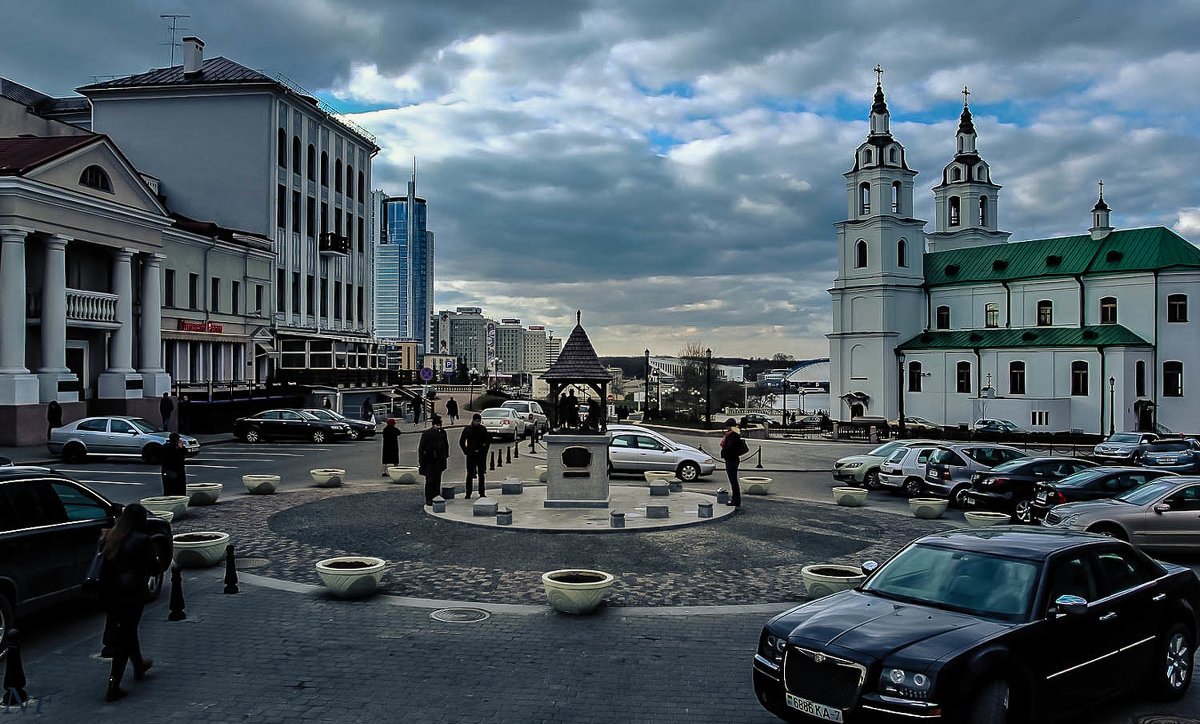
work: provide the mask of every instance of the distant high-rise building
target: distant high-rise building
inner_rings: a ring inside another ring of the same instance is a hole
[[[426,229],[426,200],[416,196],[416,175],[414,170],[405,196],[389,197],[380,192],[373,193],[372,197],[378,217],[378,237],[373,241],[377,244],[375,274],[376,288],[375,305],[376,335],[388,339],[416,339],[419,343],[418,356],[435,350],[427,321],[433,306],[434,233]]]
[[[547,342],[545,326],[530,326],[524,333],[525,372],[548,369]]]
[[[560,352],[561,352],[563,341],[561,338],[554,338],[552,335],[547,338],[546,348],[547,362],[547,366],[554,363],[557,359]]]
[[[498,360],[497,371],[503,374],[512,374],[527,371],[525,355],[525,330],[521,325],[519,319],[502,319],[496,329],[496,356]]]

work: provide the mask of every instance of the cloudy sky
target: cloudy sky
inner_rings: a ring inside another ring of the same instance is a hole
[[[1200,44],[1200,4],[1189,0],[968,3],[963,2],[552,0],[393,2],[385,0],[114,0],[0,0],[2,17],[24,21],[0,49],[0,74],[49,93],[65,94],[97,75],[127,74],[169,64],[163,13],[190,14],[182,23],[206,42],[206,57],[224,55],[256,69],[285,75],[331,102],[378,136],[382,151],[374,162],[375,187],[403,194],[413,156],[418,156],[419,194],[429,199],[429,226],[437,233],[436,308],[479,304],[493,317],[515,317],[567,333],[578,307],[600,354],[676,353],[685,342],[696,341],[722,355],[825,356],[836,255],[834,224],[847,213],[842,173],[850,168],[853,148],[865,137],[876,62],[882,65],[893,130],[918,175],[917,216],[931,219],[933,184],[952,153],[962,85],[969,85],[980,150],[1001,186],[999,222],[1016,240],[1084,232],[1101,177],[1118,228],[1162,224],[1200,242]]]

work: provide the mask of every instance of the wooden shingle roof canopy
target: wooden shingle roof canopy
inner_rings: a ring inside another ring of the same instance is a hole
[[[581,324],[581,313],[577,311],[577,324],[570,334],[556,360],[542,376],[543,379],[565,382],[608,382],[612,379],[610,374],[600,362],[592,344]]]

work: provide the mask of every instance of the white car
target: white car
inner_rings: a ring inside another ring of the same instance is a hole
[[[501,407],[487,409],[481,412],[482,423],[485,428],[492,435],[513,440],[524,437],[526,430],[526,423],[521,414],[511,408]]]
[[[548,419],[539,402],[527,400],[510,400],[502,403],[500,407],[514,410],[524,419],[527,428],[544,432],[548,430]]]
[[[642,473],[646,471],[673,471],[683,481],[690,482],[713,473],[716,467],[716,460],[698,449],[675,442],[657,432],[640,426],[617,424],[606,426],[610,437],[609,455],[610,459],[610,472]]]
[[[911,497],[919,495],[921,491],[928,461],[932,453],[938,449],[938,445],[910,445],[896,450],[880,467],[879,481],[882,486],[903,492]]]
[[[162,450],[168,439],[170,433],[142,418],[126,416],[105,416],[84,418],[53,429],[46,445],[50,453],[61,456],[65,462],[81,462],[89,456],[103,456],[116,455],[141,457],[145,462],[160,463]],[[181,437],[188,458],[194,456],[200,451],[200,443],[193,437],[185,435]]]

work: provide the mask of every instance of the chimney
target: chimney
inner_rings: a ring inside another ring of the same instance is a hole
[[[200,74],[203,60],[203,52],[204,44],[202,40],[197,37],[191,36],[182,38],[183,52],[183,71],[186,76],[195,76]]]

